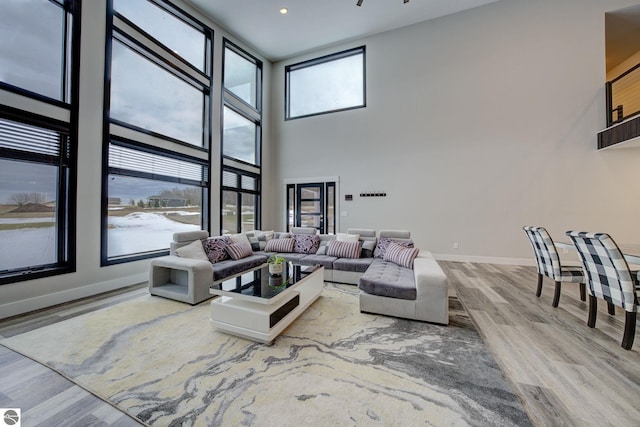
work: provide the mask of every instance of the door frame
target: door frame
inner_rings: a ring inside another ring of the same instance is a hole
[[[324,177],[311,177],[303,178],[285,179],[283,191],[284,193],[283,210],[283,214],[280,220],[284,221],[282,230],[289,230],[288,212],[289,208],[288,204],[289,200],[288,192],[291,185],[297,186],[299,184],[324,184],[325,192],[324,190],[326,200],[326,183],[334,183],[335,206],[334,207],[334,218],[335,222],[334,229],[334,233],[337,233],[339,229],[340,209],[339,210],[340,202],[340,180],[339,176],[326,176]],[[328,225],[326,217],[325,216],[324,223],[325,230]],[[325,207],[325,214],[326,212],[326,205]]]
[[[319,216],[319,224],[317,228],[321,234],[325,234],[325,218],[327,209],[326,191],[327,183],[321,182],[316,183],[303,183],[295,184],[295,217],[294,226],[300,227],[302,222],[302,202],[305,201],[310,202],[317,201],[319,202],[320,212],[306,213],[303,216]],[[319,189],[319,197],[311,199],[302,199],[302,193],[305,188]]]

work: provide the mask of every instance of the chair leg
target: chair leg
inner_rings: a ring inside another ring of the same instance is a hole
[[[554,297],[552,305],[554,307],[558,307],[561,291],[561,282],[559,281],[555,281],[555,288]]]
[[[636,323],[636,312],[630,312],[626,311],[625,327],[624,332],[622,343],[621,345],[624,349],[629,350],[632,348],[634,340],[635,335]]]
[[[538,281],[537,286],[536,297],[540,297],[541,296],[543,281],[543,275],[539,273],[538,274]]]
[[[580,296],[580,300],[582,301],[586,301],[586,287],[585,283],[581,283],[579,284]]]
[[[597,314],[597,299],[594,295],[589,295],[589,312],[587,325],[591,328],[594,328],[595,326]]]
[[[614,314],[615,316],[615,307],[613,303],[609,302],[607,302],[608,306],[608,314],[613,316]]]

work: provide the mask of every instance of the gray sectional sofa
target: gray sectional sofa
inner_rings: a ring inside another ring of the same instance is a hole
[[[413,262],[413,270],[373,256],[378,240],[374,229],[348,229],[347,234],[358,234],[361,250],[360,258],[335,257],[326,254],[331,241],[336,239],[336,235],[319,235],[319,247],[315,253],[278,252],[277,254],[299,265],[323,265],[325,281],[358,285],[360,289],[360,311],[419,320],[448,325],[448,284],[446,276],[429,251],[421,250]],[[237,260],[227,259],[213,263],[199,259],[194,259],[177,256],[181,249],[197,240],[206,240],[209,236],[207,231],[174,233],[174,240],[170,246],[170,255],[152,260],[150,265],[149,290],[151,294],[195,304],[210,298],[209,288],[221,282],[238,276],[265,263],[274,252],[265,252],[266,242],[258,239],[258,232],[245,233],[254,250],[251,255]],[[411,240],[409,231],[381,230],[377,236],[400,242]],[[290,233],[274,233],[277,238],[285,238],[293,235],[316,234],[316,229],[298,227],[292,229]]]

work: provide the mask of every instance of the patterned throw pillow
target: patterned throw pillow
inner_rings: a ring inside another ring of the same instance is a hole
[[[392,242],[408,248],[414,248],[413,240],[402,240],[390,238],[382,237],[378,239],[378,241],[374,253],[374,258],[384,258],[384,254],[386,250],[388,245]]]
[[[213,263],[219,262],[228,259],[228,255],[225,248],[233,243],[228,236],[218,236],[216,237],[211,237],[203,241],[202,244],[204,250],[210,262]]]
[[[293,252],[295,243],[295,239],[291,238],[282,238],[280,239],[272,239],[267,242],[265,249],[266,252],[270,252],[289,253]]]
[[[259,251],[261,250],[260,246],[260,242],[257,236],[252,232],[250,232],[246,234],[253,251]]]
[[[395,242],[390,242],[387,247],[383,258],[385,261],[389,261],[398,265],[402,267],[413,269],[413,263],[419,252],[419,248],[409,248],[401,245]]]
[[[333,240],[329,242],[327,249],[327,255],[336,257],[341,258],[359,258],[360,252],[360,242],[348,242]]]
[[[252,249],[249,243],[244,242],[235,243],[227,246],[226,250],[229,256],[234,260],[241,259],[253,255]]]
[[[258,251],[265,250],[266,247],[266,243],[274,237],[274,231],[268,231],[254,230],[246,233],[250,243],[253,251]]]
[[[316,235],[300,234],[294,234],[293,237],[295,241],[294,250],[292,250],[296,253],[309,254],[315,254],[320,246],[320,236]]]

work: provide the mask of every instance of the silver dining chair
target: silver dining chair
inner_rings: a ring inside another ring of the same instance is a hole
[[[640,289],[638,271],[631,271],[624,257],[614,240],[607,233],[596,233],[569,231],[565,233],[571,238],[579,253],[588,278],[589,310],[587,325],[591,328],[595,327],[597,312],[597,298],[604,299],[609,305],[609,311],[611,315],[611,306],[616,305],[624,309],[626,313],[625,326],[621,346],[627,350],[631,349],[634,341],[636,325],[636,315],[639,307],[637,293]]]
[[[545,275],[555,281],[555,291],[552,306],[557,307],[559,303],[562,282],[579,283],[580,300],[585,301],[586,299],[585,284],[586,280],[582,267],[568,266],[562,266],[559,257],[557,250],[550,235],[544,227],[528,226],[524,226],[523,228],[529,239],[534,251],[537,263],[538,277],[536,296],[540,298],[542,291],[543,279]]]

